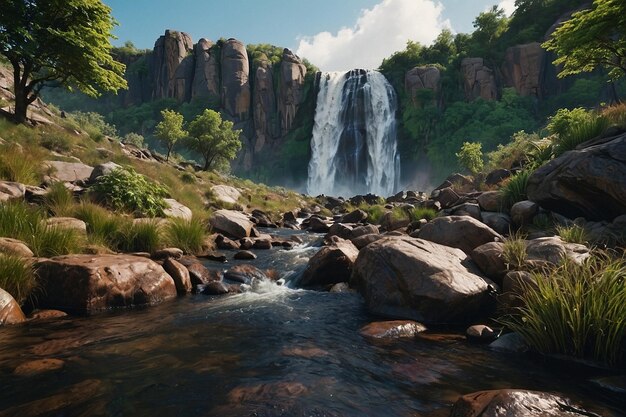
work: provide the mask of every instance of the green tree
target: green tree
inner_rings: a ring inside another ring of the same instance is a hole
[[[116,23],[111,14],[111,9],[99,0],[21,0],[2,2],[0,18],[0,53],[12,64],[14,79],[15,109],[13,119],[20,124],[26,120],[27,108],[38,96],[43,85],[62,85],[70,89],[74,87],[91,96],[99,96],[101,91],[116,91],[127,86],[123,76],[125,66],[111,58],[111,32]]]
[[[599,66],[607,69],[611,78],[616,79],[626,74],[626,2],[622,0],[595,0],[590,8],[573,14],[571,19],[565,22],[555,30],[552,37],[542,45],[548,50],[555,52],[557,56],[554,65],[563,65],[558,77],[563,77],[584,72],[590,72]]]
[[[169,161],[169,157],[174,146],[179,140],[187,136],[187,132],[183,128],[183,124],[184,120],[182,115],[172,110],[165,109],[161,111],[162,121],[157,124],[155,128],[155,136],[167,147],[167,152],[166,161]]]
[[[233,122],[222,119],[219,113],[207,108],[203,113],[194,119],[189,125],[189,145],[191,149],[199,153],[202,157],[204,161],[204,165],[203,169],[207,170],[221,162],[227,162],[235,158],[242,145],[240,139],[241,130],[233,130]]]
[[[482,144],[478,142],[464,142],[460,150],[456,155],[459,163],[462,167],[466,168],[470,171],[472,175],[476,175],[478,173],[483,169],[484,163],[483,161]]]

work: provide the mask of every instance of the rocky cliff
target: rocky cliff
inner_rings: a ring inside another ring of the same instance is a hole
[[[156,40],[153,50],[146,53],[129,56],[123,55],[116,58],[127,65],[126,76],[130,89],[120,92],[120,104],[124,106],[137,105],[159,99],[174,99],[180,103],[196,101],[221,112],[223,117],[233,121],[237,129],[242,129],[243,148],[236,167],[246,172],[252,168],[258,155],[270,148],[279,147],[283,138],[292,129],[294,120],[305,98],[304,88],[307,69],[300,58],[285,48],[279,63],[272,63],[269,59],[252,62],[245,44],[235,39],[221,40],[215,43],[202,37],[195,45],[190,36],[183,32],[168,30]]]

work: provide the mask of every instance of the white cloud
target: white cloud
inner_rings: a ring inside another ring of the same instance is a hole
[[[515,9],[515,0],[502,0],[498,5],[498,7],[504,9],[505,13],[507,16],[511,16],[511,15]]]
[[[451,28],[450,22],[442,18],[443,4],[431,0],[384,0],[371,9],[363,9],[355,25],[350,28],[342,28],[335,34],[328,32],[321,32],[313,36],[301,38],[296,52],[299,56],[304,57],[324,71],[340,71],[358,68],[374,69],[378,67],[384,59],[394,52],[405,48],[407,40],[417,41],[423,44],[430,44],[437,36],[443,28]]]

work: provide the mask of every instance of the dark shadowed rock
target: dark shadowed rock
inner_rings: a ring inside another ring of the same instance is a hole
[[[347,282],[350,278],[353,265],[359,253],[357,248],[349,241],[338,238],[334,238],[332,245],[322,247],[309,261],[300,281],[300,285],[306,287],[327,285],[342,282]]]
[[[510,216],[504,213],[494,212],[481,212],[482,222],[491,228],[498,233],[502,235],[508,235],[511,231],[511,220]]]
[[[298,109],[304,98],[304,81],[306,73],[306,68],[300,59],[288,49],[284,49],[280,69],[280,87],[278,93],[278,114],[280,119],[281,131],[284,134],[290,130]]]
[[[221,281],[210,281],[203,287],[202,293],[206,295],[221,295],[229,293],[229,287]]]
[[[510,212],[511,218],[514,224],[522,226],[523,225],[527,225],[532,223],[533,219],[539,212],[539,207],[534,201],[525,200],[517,202],[511,207]]]
[[[128,255],[67,255],[44,260],[35,264],[40,290],[37,297],[37,305],[41,308],[49,308],[72,312],[86,312],[115,307],[126,307],[136,305],[153,304],[176,296],[176,288],[173,280],[160,265],[149,259]]]
[[[449,417],[573,417],[579,416],[593,417],[601,417],[596,414],[585,410],[571,402],[568,398],[556,394],[534,391],[507,389],[483,391],[465,395],[456,401]]]
[[[357,209],[343,216],[340,220],[341,223],[359,223],[365,220],[368,216],[367,212],[364,211],[360,209]]]
[[[257,258],[257,256],[253,253],[247,250],[243,250],[238,252],[234,255],[234,259],[241,260],[253,260]]]
[[[502,236],[483,223],[469,216],[447,216],[436,218],[420,228],[418,238],[428,240],[443,245],[463,250],[465,253],[470,254],[473,249],[483,244],[498,240],[502,240]]]
[[[504,180],[512,175],[511,171],[507,169],[500,168],[489,172],[485,178],[485,185],[494,185],[498,184]]]
[[[185,257],[180,260],[180,263],[184,265],[189,272],[191,282],[193,286],[204,285],[212,281],[217,281],[221,280],[221,274],[214,271],[210,271],[201,263],[197,259]]]
[[[503,257],[504,245],[502,242],[490,242],[474,248],[471,253],[471,258],[485,275],[501,285],[502,279],[507,272],[507,268]]]
[[[480,194],[477,199],[478,203],[480,207],[483,211],[493,212],[497,212],[500,208],[501,204],[500,205],[500,200],[501,200],[499,191],[488,191]]]
[[[164,261],[163,266],[164,270],[171,276],[174,281],[175,285],[178,295],[184,295],[192,291],[192,285],[189,272],[187,268],[176,260],[172,258],[168,258]]]
[[[612,220],[616,217],[626,213],[626,133],[618,136],[602,139],[595,145],[578,150],[569,151],[539,168],[529,177],[527,190],[528,198],[545,208],[571,218],[584,217],[590,220]]]
[[[375,234],[368,234],[359,236],[355,238],[351,239],[352,242],[359,250],[371,243],[381,239],[386,236],[382,235],[377,233]]]
[[[507,48],[502,69],[503,79],[505,87],[514,87],[517,93],[522,96],[528,96],[541,97],[541,73],[545,52],[540,43],[535,42],[521,45],[517,45]]]
[[[357,258],[351,280],[351,286],[358,289],[363,296],[369,310],[373,313],[388,317],[411,319],[428,324],[462,322],[469,320],[492,307],[493,301],[489,294],[495,286],[491,281],[480,276],[478,270],[462,251],[424,240],[405,237],[385,237],[361,249]]]

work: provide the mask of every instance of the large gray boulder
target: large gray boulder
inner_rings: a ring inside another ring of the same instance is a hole
[[[39,308],[55,309],[68,312],[83,313],[115,307],[128,307],[137,305],[154,304],[176,296],[177,292],[174,281],[159,264],[147,258],[129,255],[67,255],[44,260],[35,265],[39,289],[36,300]]]
[[[508,389],[481,391],[462,396],[455,403],[449,417],[573,417],[601,417],[596,414],[585,410],[571,402],[568,398],[555,394],[535,391]]]
[[[166,202],[166,207],[163,211],[166,217],[178,218],[186,220],[191,220],[193,216],[191,209],[174,199],[167,198],[163,200]]]
[[[0,237],[0,254],[3,254],[21,257],[29,258],[34,256],[33,252],[30,249],[25,242],[15,239],[3,237]]]
[[[94,168],[88,165],[78,162],[48,161],[44,161],[44,168],[50,169],[52,170],[51,177],[63,182],[85,181],[89,180],[90,177]]]
[[[241,239],[247,237],[249,237],[254,224],[244,213],[232,210],[216,210],[210,218],[210,224],[215,231],[223,233],[235,239]]]
[[[364,247],[358,255],[351,280],[351,286],[357,288],[364,298],[368,309],[373,313],[382,316],[415,320],[427,324],[436,324],[466,322],[479,315],[492,307],[494,301],[490,294],[496,286],[491,281],[481,276],[479,271],[462,251],[424,240],[405,237],[385,237]]]
[[[322,247],[309,261],[300,281],[300,285],[304,287],[329,285],[349,281],[354,263],[359,253],[359,251],[350,241],[335,237],[331,245]]]
[[[10,200],[19,199],[24,199],[26,192],[26,185],[16,182],[4,181],[0,181],[0,202],[5,202]]]
[[[436,218],[420,228],[418,238],[427,240],[447,246],[460,249],[469,255],[473,249],[483,244],[499,240],[503,240],[502,236],[485,224],[469,216],[446,216]]]
[[[571,218],[584,217],[590,220],[611,220],[626,213],[626,133],[616,136],[599,140],[592,146],[567,152],[536,170],[529,178],[527,190],[528,198],[545,208]]]

